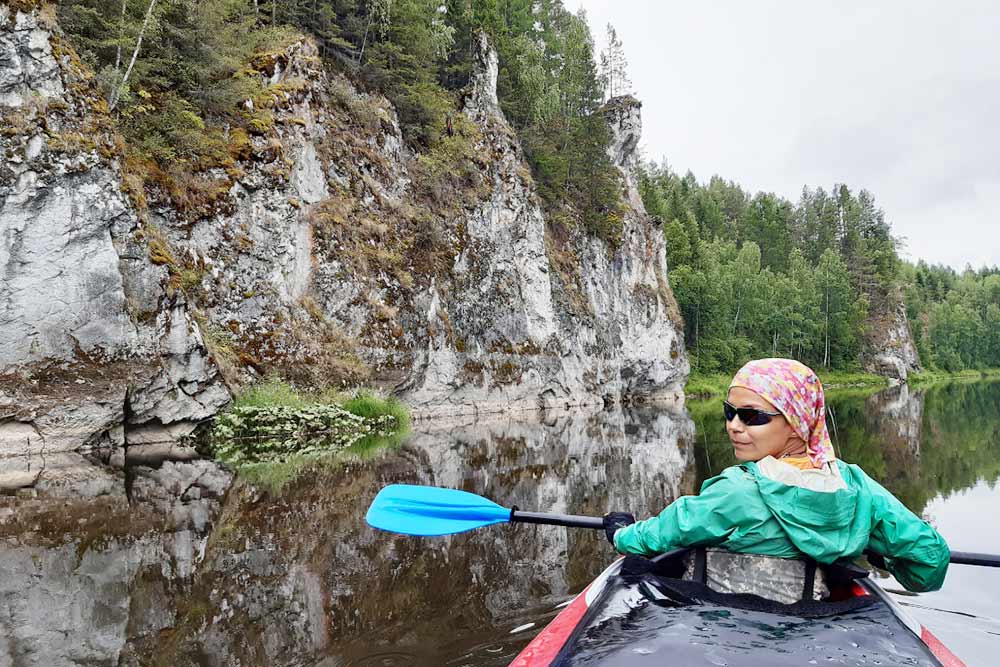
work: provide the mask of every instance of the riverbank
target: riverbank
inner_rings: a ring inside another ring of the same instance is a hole
[[[991,368],[989,369],[967,369],[953,372],[933,370],[928,370],[912,373],[909,378],[909,384],[916,386],[948,381],[965,380],[973,381],[991,378],[1000,378],[1000,368]]]
[[[829,370],[817,372],[825,389],[834,389],[868,387],[878,388],[888,386],[889,382],[887,377],[862,372]],[[691,373],[685,386],[685,394],[687,398],[700,399],[726,395],[733,375]]]

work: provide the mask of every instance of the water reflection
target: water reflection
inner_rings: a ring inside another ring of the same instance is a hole
[[[182,570],[166,563],[176,556],[160,555],[165,563],[109,590],[107,606],[122,609],[123,645],[117,664],[128,666],[208,664],[353,666],[358,665],[506,665],[572,594],[580,591],[614,556],[599,532],[532,525],[496,526],[440,539],[397,536],[369,529],[362,518],[373,497],[387,483],[416,483],[464,489],[522,509],[597,515],[610,510],[630,510],[640,517],[654,514],[679,495],[696,492],[701,481],[735,462],[723,426],[719,400],[677,406],[547,414],[529,418],[417,423],[409,440],[397,449],[314,470],[276,494],[243,482],[231,489],[196,567]],[[902,386],[883,392],[831,392],[831,429],[839,456],[863,466],[916,512],[926,512],[956,548],[988,551],[982,521],[947,521],[950,494],[973,486],[980,517],[1000,514],[1000,499],[991,487],[1000,475],[1000,383],[979,382],[913,390]],[[966,570],[949,578],[943,592],[907,600],[922,607],[974,612],[978,618],[961,626],[963,634],[948,635],[948,624],[926,619],[971,665],[987,651],[967,635],[995,632],[1000,609],[971,602],[985,591],[1000,600],[1000,579]],[[74,548],[78,561],[114,553],[105,541],[82,541]],[[88,578],[87,571],[69,568],[64,578]],[[27,558],[36,553],[12,547],[7,552]]]
[[[693,423],[680,405],[584,412],[544,413],[533,418],[417,423],[409,440],[398,450],[361,462],[315,472],[274,496],[246,485],[231,490],[226,510],[191,596],[182,602],[182,618],[212,615],[210,626],[192,622],[184,636],[175,636],[170,659],[180,664],[211,654],[219,661],[253,664],[388,665],[404,664],[505,665],[556,612],[556,607],[587,584],[614,556],[603,535],[595,531],[529,525],[497,526],[443,538],[417,538],[377,532],[364,525],[363,515],[378,489],[389,483],[414,483],[459,488],[488,497],[503,505],[535,510],[599,515],[611,509],[630,509],[641,515],[656,512],[679,495],[693,492]],[[136,650],[147,656],[158,649],[151,643]]]
[[[395,665],[505,665],[556,612],[556,607],[585,586],[613,556],[603,537],[595,531],[526,525],[496,526],[445,538],[418,538],[380,533],[365,526],[362,515],[378,489],[388,483],[415,483],[461,488],[522,509],[599,515],[610,509],[630,510],[642,517],[653,514],[679,495],[695,492],[701,480],[735,462],[724,432],[718,400],[671,408],[613,409],[596,412],[547,413],[533,420],[436,421],[415,425],[413,436],[399,450],[345,467],[318,471],[274,497],[247,486],[232,491],[226,513],[182,618],[211,610],[213,625],[195,625],[173,644],[178,664],[206,655],[244,664]],[[860,464],[919,513],[931,498],[1000,474],[996,453],[1000,383],[978,383],[917,390],[899,387],[882,392],[833,392],[830,399],[835,444],[841,457]]]

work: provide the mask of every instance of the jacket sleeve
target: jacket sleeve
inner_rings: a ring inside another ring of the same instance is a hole
[[[929,524],[918,517],[889,492],[869,477],[868,483],[873,499],[873,520],[867,548],[884,556],[887,568],[908,591],[921,592],[938,590],[942,586],[950,560],[950,549],[941,535]]]
[[[743,480],[744,471],[739,470],[728,472],[706,481],[698,496],[683,496],[665,508],[658,516],[623,527],[614,534],[614,546],[621,554],[653,555],[681,547],[718,544],[725,541],[745,520],[746,494],[749,489],[756,493],[756,486],[752,479]]]

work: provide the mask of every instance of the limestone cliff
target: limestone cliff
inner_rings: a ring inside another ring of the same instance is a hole
[[[909,373],[920,369],[919,357],[912,336],[902,296],[898,290],[876,300],[872,306],[866,326],[862,352],[862,363],[866,371],[885,376],[895,381],[906,382]]]
[[[28,12],[0,7],[0,112],[3,116],[0,179],[0,385],[0,455],[8,458],[3,485],[48,488],[82,475],[94,494],[120,484],[119,468],[128,459],[157,454],[183,459],[191,454],[169,444],[226,404],[232,385],[275,372],[306,386],[359,381],[386,387],[424,414],[463,413],[676,397],[688,370],[681,337],[671,319],[663,237],[642,209],[629,169],[640,130],[639,103],[620,99],[606,111],[615,134],[613,157],[624,173],[624,234],[617,249],[577,230],[556,239],[549,231],[515,135],[496,104],[496,54],[481,40],[471,90],[439,152],[415,155],[403,143],[394,111],[383,98],[359,92],[346,80],[323,69],[310,40],[297,41],[278,53],[262,54],[253,65],[267,85],[273,126],[231,137],[239,158],[231,168],[193,176],[187,191],[169,193],[138,180],[121,162],[108,112],[81,63],[37,10]]]
[[[96,97],[73,54],[40,21],[38,13],[24,14],[0,5],[0,153],[0,361],[0,487],[34,486],[42,491],[94,495],[120,491],[126,444],[136,444],[135,455],[144,441],[182,434],[229,402],[229,395],[208,355],[184,294],[169,288],[167,269],[157,263],[133,207],[122,191],[106,123],[106,105]],[[117,461],[118,466],[89,465]]]

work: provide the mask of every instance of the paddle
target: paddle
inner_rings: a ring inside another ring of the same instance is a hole
[[[595,517],[528,512],[505,508],[481,496],[460,490],[426,486],[396,484],[385,487],[376,495],[366,515],[366,520],[372,527],[391,532],[422,536],[433,536],[459,533],[494,524],[510,522],[530,523],[599,529],[603,528],[603,519]]]
[[[385,487],[375,497],[366,515],[366,522],[375,528],[391,532],[421,536],[435,536],[459,533],[498,523],[528,523],[597,529],[603,529],[603,520],[599,517],[528,512],[508,508],[475,494],[459,490],[427,486],[397,484]],[[1000,555],[952,551],[950,563],[957,564],[1000,567]]]

